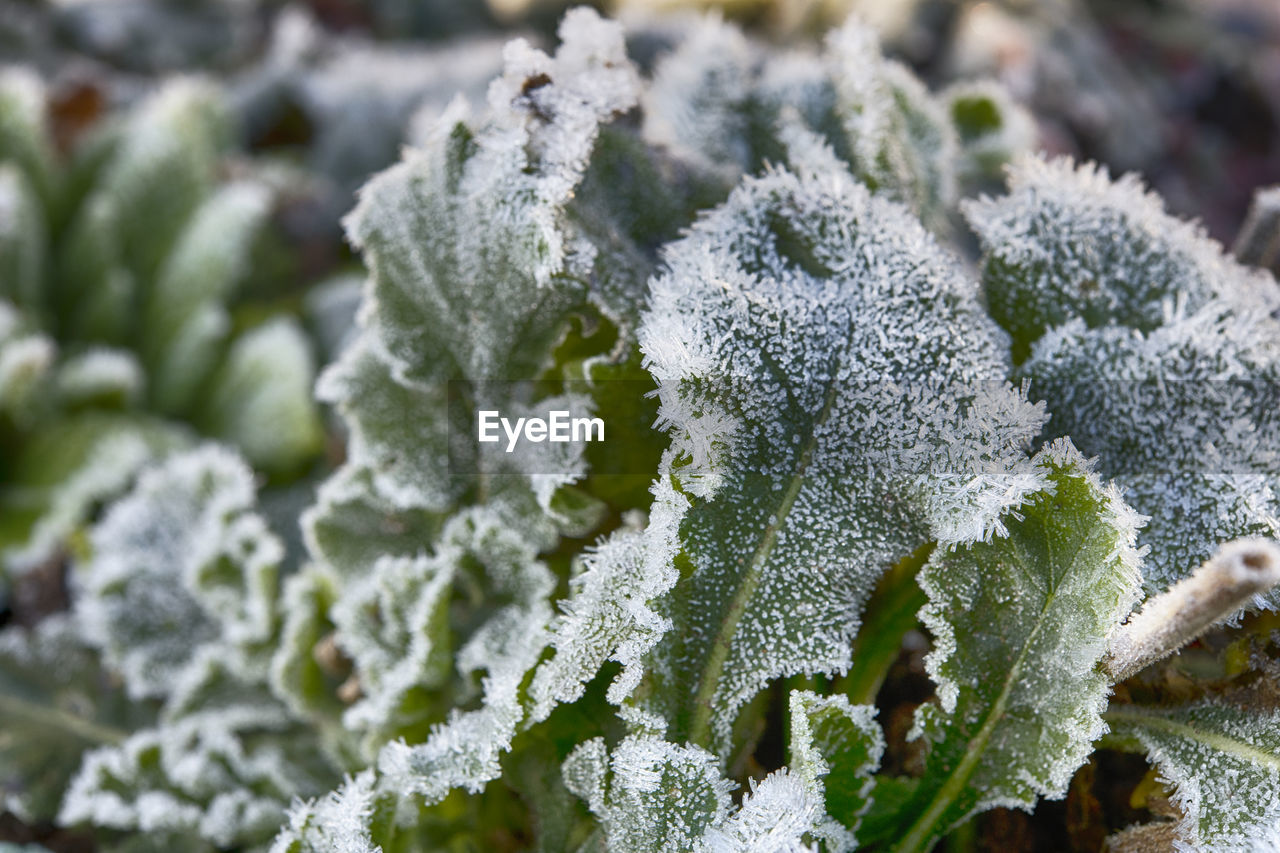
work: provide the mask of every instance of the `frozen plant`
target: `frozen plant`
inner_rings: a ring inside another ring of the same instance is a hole
[[[151,710],[155,719],[113,723],[74,714],[82,743],[98,737],[59,799],[59,821],[138,843],[361,853],[447,849],[578,851],[924,851],[983,812],[1060,798],[1099,749],[1140,751],[1170,783],[1177,821],[1128,831],[1162,833],[1186,850],[1265,850],[1280,814],[1277,717],[1248,662],[1187,698],[1115,685],[1216,624],[1233,620],[1248,643],[1280,566],[1275,544],[1277,288],[1269,273],[1246,269],[1129,178],[1030,154],[1027,120],[996,86],[973,83],[932,95],[852,20],[815,51],[769,49],[710,19],[658,57],[648,78],[628,57],[623,28],[583,8],[566,14],[554,54],[514,40],[482,106],[455,99],[396,165],[367,182],[345,226],[367,269],[357,329],[315,388],[347,424],[347,454],[302,517],[309,561],[282,580],[280,545],[255,508],[246,469],[224,450],[198,449],[151,469],[94,525],[76,569],[73,610],[37,630],[68,633],[77,664],[111,676],[96,707]],[[474,440],[479,411],[516,418],[560,409],[603,419],[605,442],[497,448]],[[888,721],[875,704],[907,636],[926,637],[930,699]],[[967,220],[983,252],[971,269],[948,244]],[[1007,195],[960,202],[1012,160]],[[20,673],[39,645],[16,633],[4,649]],[[68,685],[27,676],[32,686],[57,696]]]
[[[292,478],[315,457],[322,436],[316,406],[309,396],[315,370],[310,345],[296,319],[255,308],[254,317],[238,314],[241,284],[253,270],[272,204],[271,188],[244,169],[235,178],[227,156],[233,130],[222,93],[210,83],[182,78],[166,84],[125,114],[108,116],[92,127],[64,154],[54,142],[52,107],[39,78],[21,69],[0,70],[0,439],[6,463],[0,475],[0,585],[57,556],[101,502],[123,491],[143,463],[206,436],[238,446],[259,469],[277,478]]]

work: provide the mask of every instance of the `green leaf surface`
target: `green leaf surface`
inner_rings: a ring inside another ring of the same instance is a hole
[[[917,715],[917,735],[927,738],[930,748],[924,776],[902,814],[903,828],[894,850],[927,850],[952,827],[976,812],[997,806],[1031,808],[1039,797],[1063,797],[1070,779],[1106,728],[1101,716],[1111,686],[1098,666],[1110,635],[1137,600],[1139,579],[1135,515],[1121,500],[1114,486],[1104,488],[1079,452],[1065,440],[1043,449],[1034,460],[1047,477],[1047,489],[1030,497],[1007,521],[1008,533],[985,542],[936,551],[918,578],[929,599],[921,618],[936,641],[925,665],[937,684],[939,704],[923,706]]]
[[[1262,708],[1237,707],[1217,699],[1186,706],[1167,708],[1114,705],[1105,716],[1115,737],[1136,739],[1146,751],[1151,762],[1175,789],[1174,802],[1183,814],[1178,826],[1178,839],[1192,849],[1240,853],[1270,849],[1280,842],[1280,719],[1280,713]]]

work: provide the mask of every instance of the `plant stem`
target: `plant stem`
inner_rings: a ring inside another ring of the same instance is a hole
[[[928,543],[894,565],[880,580],[865,609],[865,619],[855,638],[851,670],[836,685],[837,691],[845,693],[853,704],[873,704],[889,671],[899,654],[903,636],[918,624],[917,614],[927,599],[914,578],[927,561],[934,548],[934,543]]]
[[[1216,554],[1189,576],[1147,602],[1143,609],[1117,630],[1112,640],[1110,654],[1103,660],[1103,668],[1114,682],[1123,681],[1151,664],[1168,656],[1199,636],[1211,626],[1229,618],[1257,596],[1270,590],[1280,581],[1280,547],[1264,539],[1241,539],[1223,545]]]

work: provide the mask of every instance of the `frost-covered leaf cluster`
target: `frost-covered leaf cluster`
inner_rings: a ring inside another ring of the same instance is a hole
[[[1223,542],[1246,535],[1280,536],[1280,507],[1273,487],[1280,472],[1280,321],[1280,292],[1270,274],[1240,266],[1192,225],[1170,217],[1132,175],[1113,183],[1103,170],[1059,160],[1026,159],[1013,167],[1009,196],[972,203],[965,211],[984,245],[983,284],[992,313],[1012,335],[1018,375],[1030,380],[1033,395],[1048,402],[1050,435],[1070,435],[1084,453],[1098,458],[1099,472],[1123,484],[1127,502],[1151,520],[1139,539],[1151,549],[1143,577],[1148,593],[1158,592],[1196,568]]]
[[[361,86],[403,72],[367,124],[401,125],[412,101],[425,103],[398,164],[371,178],[343,223],[366,276],[343,276],[300,300],[330,358],[313,392],[331,408],[330,467],[287,490],[325,437],[310,394],[313,347],[296,321],[237,292],[256,262],[282,179],[228,160],[227,104],[207,83],[166,85],[119,122],[100,128],[64,163],[46,138],[39,82],[9,74],[0,86],[0,440],[21,454],[4,467],[4,542],[9,563],[35,578],[65,576],[63,611],[0,631],[0,788],[6,809],[142,847],[278,852],[536,848],[547,851],[925,851],[973,815],[1062,796],[1099,745],[1144,752],[1174,788],[1179,843],[1206,850],[1262,849],[1276,835],[1276,720],[1261,698],[1205,697],[1174,707],[1137,688],[1112,695],[1112,639],[1143,597],[1159,594],[1232,538],[1275,535],[1280,291],[1268,273],[1245,269],[1127,176],[1028,155],[1034,127],[995,83],[970,81],[932,94],[855,20],[814,47],[781,49],[751,40],[717,18],[631,32],[587,9],[571,11],[553,50],[517,38],[485,96],[439,100],[427,63],[380,59]],[[317,41],[290,12],[266,61],[276,76],[243,86],[241,110],[292,97],[323,124],[312,167],[351,140],[337,127],[347,49]],[[476,441],[478,412],[603,418],[603,444]],[[919,678],[933,695],[904,715],[875,704],[904,643],[930,643]],[[964,218],[983,253],[965,262]]]
[[[212,83],[193,79],[171,80],[121,115],[92,126],[63,154],[54,143],[52,101],[41,80],[24,69],[0,71],[0,386],[6,465],[0,483],[4,519],[0,543],[5,576],[21,574],[58,555],[67,538],[88,520],[101,502],[121,492],[144,462],[191,443],[201,433],[237,445],[259,469],[281,478],[294,475],[313,458],[320,441],[320,425],[310,393],[315,367],[310,345],[297,321],[282,315],[261,323],[237,317],[235,308],[253,297],[240,291],[267,236],[273,191],[248,168],[228,179],[227,149],[233,130],[224,96]]]

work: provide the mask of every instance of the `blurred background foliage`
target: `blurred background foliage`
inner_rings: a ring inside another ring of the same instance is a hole
[[[1280,4],[1266,0],[666,0],[607,0],[590,4],[632,21],[662,13],[716,10],[759,36],[781,42],[812,40],[853,13],[879,29],[887,52],[907,62],[932,86],[970,77],[996,77],[1036,113],[1046,149],[1101,161],[1115,171],[1140,170],[1176,212],[1200,217],[1213,236],[1229,241],[1244,217],[1252,188],[1280,181]],[[337,186],[307,187],[321,198],[324,215],[302,203],[289,214],[292,228],[331,239],[310,244],[309,263],[323,268],[341,248],[333,222],[365,175],[393,161],[413,113],[424,106],[440,108],[458,88],[478,96],[497,67],[501,43],[515,32],[546,44],[567,3],[560,0],[309,0],[292,4],[247,0],[10,0],[0,10],[0,61],[34,64],[55,83],[55,110],[65,135],[104,108],[137,98],[157,74],[205,71],[223,76],[236,94],[244,143],[250,150],[293,151]]]

